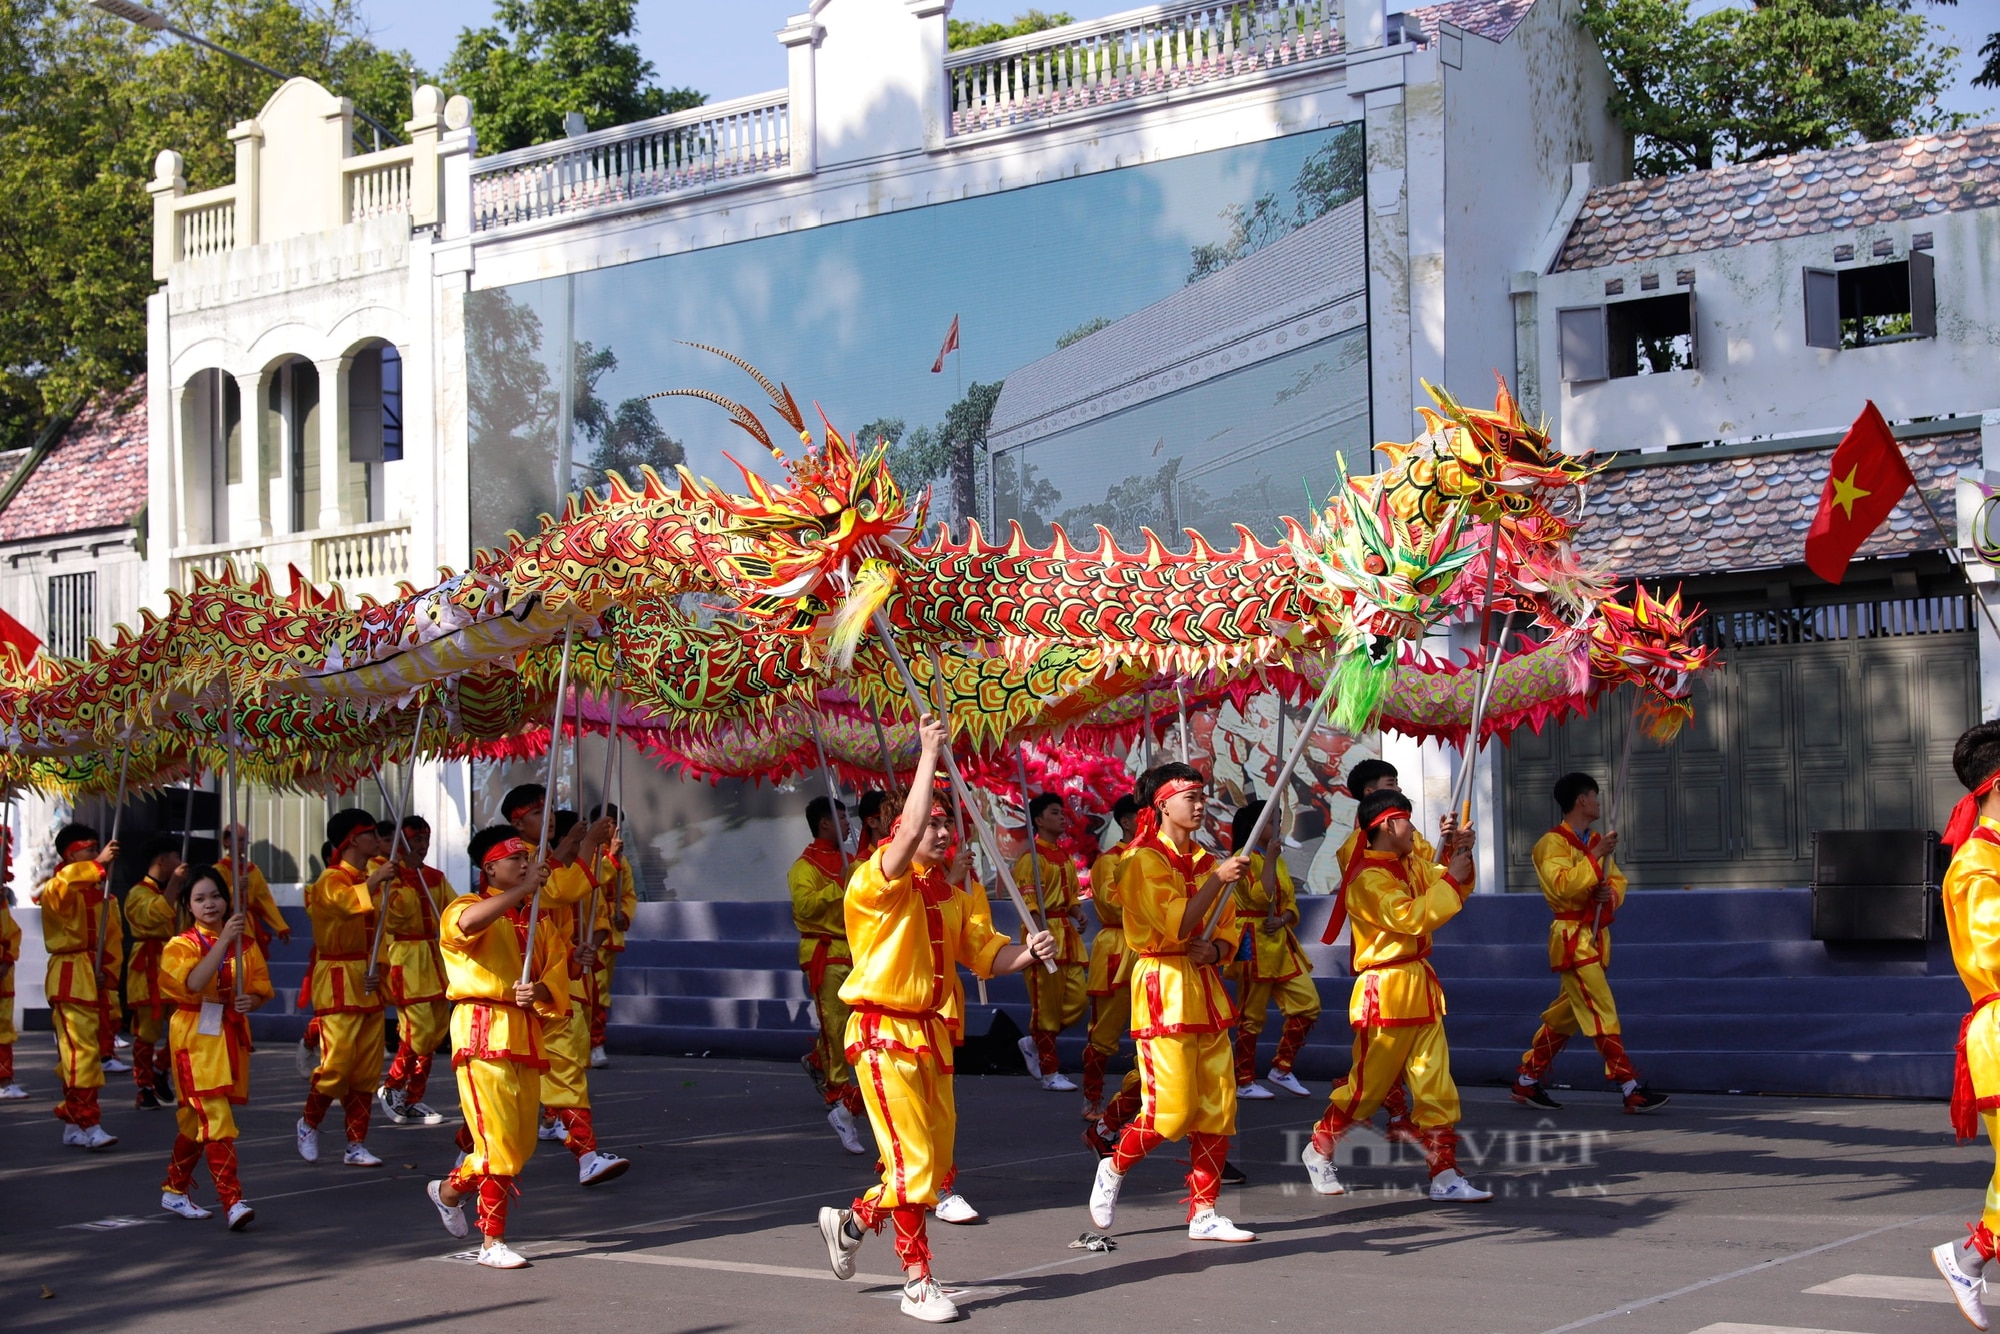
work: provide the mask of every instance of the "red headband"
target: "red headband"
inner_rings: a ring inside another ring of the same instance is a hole
[[[67,858],[78,850],[95,844],[98,840],[93,837],[82,839],[73,840],[61,848],[61,854]]]
[[[1396,818],[1408,818],[1413,814],[1412,810],[1394,806],[1390,806],[1376,815],[1365,827],[1365,831],[1370,833]]]
[[[1162,784],[1155,792],[1151,804],[1138,815],[1135,832],[1135,842],[1145,841],[1153,837],[1159,830],[1158,808],[1169,799],[1188,792],[1200,792],[1204,786],[1202,781],[1188,779],[1173,779]]]
[[[510,837],[502,840],[486,851],[480,862],[482,868],[498,860],[509,856],[531,854],[532,850],[520,837]]]
[[[1996,770],[1954,806],[1941,839],[1944,845],[1956,848],[1968,840],[1978,825],[1978,806],[1980,799],[2000,785],[2000,770]]]
[[[944,802],[933,801],[927,823],[938,821],[951,821],[951,811]],[[893,822],[888,837],[889,842],[893,840],[902,823],[903,817],[900,813]]]

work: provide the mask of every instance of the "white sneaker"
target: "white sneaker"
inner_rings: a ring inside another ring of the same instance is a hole
[[[1432,1178],[1430,1185],[1430,1197],[1433,1201],[1448,1202],[1477,1202],[1490,1201],[1493,1197],[1492,1192],[1479,1189],[1454,1168],[1445,1170]]]
[[[66,1123],[63,1128],[62,1137],[63,1146],[76,1147],[85,1147],[85,1136],[82,1128],[75,1125]]]
[[[114,1050],[125,1050],[130,1048],[131,1044],[130,1039],[122,1033],[114,1035]]]
[[[562,1142],[568,1139],[568,1129],[558,1120],[552,1120],[542,1124],[537,1133],[538,1140],[545,1142]]]
[[[1025,1036],[1017,1041],[1017,1049],[1021,1052],[1028,1072],[1033,1079],[1040,1081],[1043,1077],[1039,1053],[1034,1039],[1030,1036]]]
[[[855,1271],[855,1256],[864,1237],[849,1237],[845,1227],[851,1211],[822,1206],[818,1218],[818,1226],[827,1249],[829,1263],[836,1278],[843,1280],[851,1279]]]
[[[1297,1078],[1293,1072],[1272,1070],[1265,1077],[1267,1082],[1297,1096],[1310,1096],[1309,1090]]]
[[[478,1265],[498,1269],[517,1269],[529,1265],[527,1259],[516,1252],[503,1241],[496,1241],[481,1248],[477,1261]]]
[[[954,1191],[940,1196],[934,1207],[934,1214],[940,1222],[952,1224],[969,1224],[980,1220],[979,1212],[962,1196]]]
[[[927,1323],[949,1323],[959,1318],[958,1309],[934,1278],[927,1276],[905,1284],[901,1301],[902,1313]]]
[[[101,1063],[101,1069],[106,1073],[128,1073],[132,1068],[130,1064],[114,1056],[104,1059]]]
[[[1076,1091],[1079,1086],[1059,1071],[1040,1078],[1040,1085],[1045,1091],[1058,1092],[1067,1092]]]
[[[1308,1173],[1310,1186],[1314,1193],[1324,1196],[1338,1196],[1346,1193],[1346,1188],[1338,1179],[1334,1163],[1316,1150],[1309,1139],[1301,1153],[1301,1161]]]
[[[422,1102],[413,1103],[403,1102],[402,1109],[404,1122],[426,1125],[440,1125],[444,1119],[443,1115]]]
[[[89,1150],[98,1151],[110,1148],[118,1143],[118,1139],[105,1131],[101,1125],[95,1125],[82,1130],[82,1146]]]
[[[1190,1240],[1242,1243],[1256,1240],[1256,1234],[1238,1226],[1211,1208],[1202,1210],[1188,1222],[1188,1235]]]
[[[302,1118],[297,1122],[296,1130],[297,1151],[303,1160],[309,1163],[317,1163],[319,1159],[319,1131]]]
[[[581,1185],[587,1186],[609,1181],[623,1174],[630,1166],[629,1160],[614,1154],[593,1150],[579,1158],[579,1181]]]
[[[851,1154],[860,1155],[867,1151],[859,1136],[852,1115],[844,1105],[836,1104],[829,1110],[827,1119],[838,1138],[843,1149]]]
[[[1089,1213],[1093,1223],[1101,1230],[1107,1230],[1113,1225],[1119,1193],[1123,1182],[1123,1175],[1114,1169],[1113,1158],[1107,1157],[1099,1161],[1089,1201]]]
[[[363,1142],[353,1141],[347,1144],[343,1158],[343,1164],[351,1166],[371,1167],[382,1166],[383,1160],[370,1152]]]
[[[27,1098],[28,1094],[16,1083],[10,1083],[0,1088],[0,1100],[18,1100]]]
[[[167,1191],[162,1194],[160,1202],[163,1209],[188,1220],[203,1220],[212,1216],[212,1211],[195,1204],[187,1195],[177,1192]]]
[[[1241,1100],[1263,1100],[1274,1099],[1276,1095],[1259,1083],[1254,1080],[1248,1083],[1239,1085],[1237,1089],[1237,1097]]]
[[[227,1213],[227,1226],[230,1231],[243,1231],[255,1217],[254,1208],[246,1201],[239,1200],[236,1204],[231,1205]]]
[[[1975,1329],[1986,1330],[1989,1326],[1988,1316],[1983,1304],[1983,1278],[1968,1275],[1958,1263],[1955,1244],[1948,1242],[1934,1248],[1931,1253],[1934,1264],[1949,1286],[1962,1314]]]
[[[319,1063],[320,1053],[316,1044],[307,1043],[303,1039],[294,1045],[295,1070],[300,1078],[308,1081],[312,1079]]]
[[[1082,1106],[1082,1119],[1087,1122],[1096,1122],[1102,1119],[1104,1107],[1102,1102],[1094,1103],[1087,1101]]]
[[[611,1063],[607,1054],[602,1046],[592,1046],[589,1061],[591,1068],[596,1069],[607,1068]]]
[[[437,1211],[445,1230],[454,1238],[462,1239],[469,1236],[469,1225],[461,1205],[446,1205],[441,1198],[442,1181],[434,1180],[427,1184],[427,1194]]]

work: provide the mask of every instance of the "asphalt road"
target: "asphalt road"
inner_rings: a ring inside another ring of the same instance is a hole
[[[1243,1105],[1234,1153],[1252,1182],[1224,1192],[1222,1210],[1261,1237],[1233,1247],[1186,1241],[1178,1145],[1155,1154],[1127,1183],[1113,1254],[1076,1250],[1093,1161],[1078,1139],[1077,1094],[1046,1094],[1018,1076],[959,1081],[961,1190],[989,1219],[974,1227],[931,1226],[939,1276],[971,1291],[960,1301],[971,1325],[995,1331],[1279,1328],[1672,1334],[1943,1331],[1964,1328],[1925,1252],[1976,1214],[1992,1161],[1986,1143],[1954,1146],[1941,1104],[1683,1096],[1654,1118],[1625,1117],[1608,1091],[1569,1094],[1564,1112],[1541,1116],[1509,1106],[1501,1089],[1467,1089],[1462,1165],[1500,1198],[1481,1206],[1433,1206],[1412,1159],[1347,1165],[1351,1195],[1325,1202],[1309,1194],[1295,1150],[1321,1103],[1288,1097]],[[595,1332],[916,1328],[896,1311],[893,1252],[884,1237],[864,1244],[855,1281],[832,1280],[813,1223],[820,1204],[845,1202],[869,1180],[869,1162],[841,1152],[795,1065],[626,1057],[592,1079],[601,1140],[636,1164],[623,1179],[585,1191],[566,1152],[546,1144],[525,1173],[508,1232],[534,1265],[504,1274],[467,1264],[425,1201],[422,1184],[452,1162],[451,1128],[376,1127],[370,1142],[387,1164],[373,1171],[339,1165],[334,1113],[321,1165],[297,1159],[291,1130],[304,1092],[285,1049],[259,1052],[243,1129],[241,1178],[259,1216],[246,1234],[166,1216],[156,1205],[173,1128],[171,1113],[131,1111],[119,1076],[105,1096],[117,1149],[94,1155],[60,1146],[47,1034],[24,1035],[18,1067],[33,1099],[0,1110],[0,1329],[547,1332],[584,1319]],[[441,1111],[453,1106],[448,1077],[433,1088]],[[214,1201],[202,1168],[197,1198]]]

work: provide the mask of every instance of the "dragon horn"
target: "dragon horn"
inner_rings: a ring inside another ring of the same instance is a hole
[[[1512,424],[1522,424],[1518,408],[1503,375],[1496,368],[1494,372],[1497,386],[1494,412]]]
[[[712,353],[737,365],[749,374],[769,396],[774,407],[795,431],[804,431],[803,415],[788,389],[782,385],[775,385],[760,371],[738,355],[709,345],[684,341],[684,345]]]
[[[761,444],[780,462],[785,462],[785,457],[774,445],[767,430],[753,412],[742,405],[712,391],[700,389],[673,389],[645,395],[646,400],[675,396],[689,396],[714,403],[728,411],[735,422]]]

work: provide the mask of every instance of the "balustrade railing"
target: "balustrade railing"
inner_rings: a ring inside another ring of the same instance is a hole
[[[473,230],[482,232],[585,211],[615,203],[697,189],[740,178],[785,172],[790,166],[789,91],[781,90],[483,158],[473,164]]]
[[[312,579],[317,584],[342,584],[399,579],[407,575],[410,568],[409,552],[411,529],[407,523],[392,522],[362,526],[314,538],[312,545]]]
[[[174,559],[174,587],[182,591],[192,590],[196,572],[211,578],[221,578],[232,562],[238,577],[247,576],[262,558],[262,540],[245,542],[215,544],[183,549]]]
[[[412,172],[414,153],[410,147],[405,146],[345,159],[342,164],[346,220],[350,223],[393,214],[404,214],[412,212]]]
[[[235,246],[236,197],[235,188],[231,186],[185,197],[177,203],[175,215],[177,258],[184,261],[226,252]]]
[[[953,134],[967,134],[1025,123],[1336,55],[1342,50],[1338,0],[1240,0],[1161,5],[953,53],[946,61]]]

